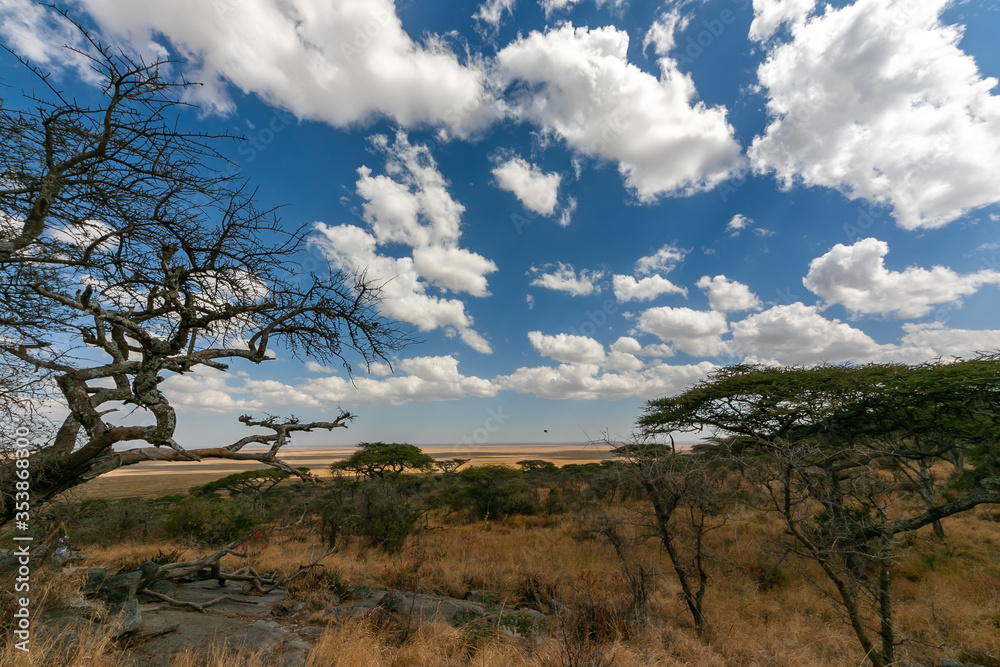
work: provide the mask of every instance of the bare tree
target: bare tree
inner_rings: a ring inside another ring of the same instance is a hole
[[[63,94],[46,73],[21,59],[37,77],[39,91],[26,92],[19,107],[0,106],[0,362],[34,381],[22,388],[8,378],[1,389],[11,405],[25,406],[26,391],[44,387],[68,412],[50,442],[32,457],[32,490],[36,503],[114,469],[144,461],[196,461],[206,458],[258,461],[299,475],[277,455],[293,433],[344,427],[354,416],[344,411],[330,421],[304,423],[294,420],[240,418],[246,426],[267,430],[218,448],[186,449],[175,441],[176,412],[159,385],[166,377],[206,368],[226,371],[231,359],[260,363],[272,357],[275,345],[295,356],[343,363],[349,373],[348,355],[370,364],[410,342],[408,335],[378,314],[379,286],[366,277],[333,270],[304,274],[297,262],[306,248],[308,228],[287,229],[270,210],[259,210],[247,182],[233,176],[216,143],[229,137],[182,131],[178,93],[191,83],[169,80],[170,61],[148,63],[105,45],[80,28],[81,42],[71,49],[100,82],[100,92],[84,102]],[[125,411],[148,416],[140,426],[121,413]],[[150,446],[121,450],[116,444],[142,441]],[[1,517],[9,519],[13,510],[5,493]]]
[[[709,577],[707,566],[711,556],[706,540],[708,533],[725,525],[736,488],[730,483],[729,471],[707,456],[690,453],[678,453],[672,439],[670,445],[656,443],[637,434],[630,443],[614,447],[613,452],[626,462],[628,471],[644,490],[652,506],[652,521],[655,532],[668,556],[671,566],[680,586],[683,598],[699,636],[709,630],[709,626],[704,609],[704,597],[708,587]]]

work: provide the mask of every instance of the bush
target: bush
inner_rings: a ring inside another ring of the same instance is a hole
[[[374,479],[360,485],[354,503],[356,515],[355,534],[367,538],[370,545],[379,547],[390,553],[396,553],[401,550],[410,534],[415,530],[421,512],[412,506],[396,486],[390,480]]]
[[[231,542],[260,524],[263,519],[252,499],[238,497],[233,499],[213,500],[203,497],[189,496],[169,510],[164,530],[167,537],[190,539],[199,543],[211,546],[220,546]]]
[[[118,500],[95,499],[61,505],[53,504],[48,506],[45,518],[54,525],[64,523],[72,543],[77,545],[92,544],[107,546],[128,541],[142,541],[159,530],[165,520],[166,514],[164,508],[149,500],[137,498],[129,498]]]
[[[524,495],[525,486],[520,471],[503,465],[485,465],[466,468],[458,474],[459,486],[451,491],[449,503],[453,510],[468,509],[474,519],[493,519],[516,514],[534,515],[538,511],[535,503]]]

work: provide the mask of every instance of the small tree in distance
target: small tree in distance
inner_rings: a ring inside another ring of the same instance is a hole
[[[460,468],[472,459],[453,458],[449,459],[435,461],[435,466],[443,473],[448,474],[455,473]]]
[[[542,472],[554,472],[557,468],[555,464],[551,462],[543,460],[523,460],[515,462],[523,472],[527,473]]]
[[[407,470],[420,471],[429,471],[436,464],[433,458],[423,453],[420,448],[410,444],[375,442],[371,443],[358,443],[358,450],[346,459],[331,464],[331,471],[335,474],[339,471],[351,471],[358,477],[383,479],[387,476],[394,477]]]

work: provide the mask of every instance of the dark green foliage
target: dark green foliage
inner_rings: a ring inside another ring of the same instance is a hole
[[[376,479],[361,484],[354,499],[354,508],[356,516],[355,533],[367,539],[371,545],[381,548],[389,553],[398,553],[403,547],[407,538],[413,532],[422,513],[410,502],[390,480]]]
[[[217,500],[194,496],[190,496],[170,509],[164,528],[165,537],[188,539],[210,546],[220,546],[228,543],[259,525],[264,520],[252,499],[240,498]]]
[[[517,514],[535,514],[538,508],[525,493],[526,488],[521,471],[502,465],[486,465],[467,468],[461,471],[458,476],[460,484],[453,491],[450,501],[451,508],[457,510],[468,508],[475,519],[496,518]]]
[[[544,473],[549,472],[553,472],[557,470],[556,464],[543,460],[530,459],[516,462],[522,472],[527,473],[535,473],[540,472]]]
[[[104,546],[130,541],[141,542],[160,528],[166,519],[163,506],[154,501],[136,498],[117,500],[97,499],[68,504],[52,504],[47,509],[47,519],[53,524],[62,523],[66,526],[72,545],[97,544]]]
[[[260,470],[250,470],[232,474],[201,486],[193,487],[190,492],[197,495],[208,495],[218,491],[225,490],[231,495],[248,494],[256,496],[265,494],[281,481],[293,475],[289,472],[275,468],[268,468]],[[299,469],[307,472],[307,469]]]
[[[639,422],[645,436],[707,430],[715,433],[712,444],[699,448],[698,455],[740,471],[760,492],[747,495],[777,515],[785,524],[788,553],[816,561],[835,590],[842,610],[874,667],[895,664],[896,631],[892,617],[892,565],[900,552],[895,537],[931,524],[940,537],[944,535],[940,520],[983,503],[1000,503],[1000,355],[995,354],[950,363],[845,365],[808,368],[781,368],[744,365],[721,369],[704,382],[679,395],[649,402]],[[949,464],[954,472],[942,482],[930,473],[932,465]],[[879,619],[875,627],[864,622],[867,613]]]
[[[441,472],[446,474],[455,473],[458,469],[471,460],[466,458],[453,458],[450,459],[435,461],[435,465]]]
[[[358,450],[345,460],[332,464],[331,469],[335,474],[340,471],[349,471],[360,477],[372,478],[398,475],[406,470],[421,471],[430,471],[435,463],[432,457],[424,454],[418,447],[409,444],[375,442],[371,443],[358,443]]]
[[[406,483],[403,476],[366,479],[355,482],[336,478],[326,483],[317,494],[313,507],[321,514],[323,539],[329,547],[335,546],[339,540],[352,537],[360,537],[370,546],[378,547],[390,553],[396,553],[402,549],[407,539],[415,530],[426,505],[419,485]]]

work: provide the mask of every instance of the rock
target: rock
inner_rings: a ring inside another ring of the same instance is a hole
[[[94,593],[95,596],[100,598],[111,604],[123,603],[135,597],[138,586],[142,577],[141,573],[137,571],[108,577],[101,582]]]
[[[487,590],[473,590],[467,592],[464,599],[488,605],[495,604],[498,602],[498,596],[495,592]]]
[[[109,615],[110,621],[110,629],[109,633],[115,640],[136,632],[141,628],[142,618],[138,600],[133,598],[122,603],[112,605]]]
[[[94,593],[98,588],[108,577],[107,570],[103,568],[89,568],[82,570],[85,576],[85,581],[83,589],[85,593]]]
[[[150,619],[147,613],[147,617],[143,619],[142,625],[135,636],[136,640],[145,640],[169,634],[177,631],[180,627],[180,622],[165,622],[161,619],[155,617]]]
[[[952,659],[943,659],[940,663],[939,667],[964,667],[964,664],[956,660]]]
[[[172,597],[176,594],[177,586],[172,580],[160,580],[154,582],[147,587],[147,589],[158,593]]]
[[[321,600],[314,600],[310,606],[312,610],[317,611],[323,610],[327,605],[327,603]]]
[[[360,600],[368,598],[372,595],[372,590],[369,586],[362,585],[352,586],[347,588],[345,599],[348,600]]]
[[[566,606],[555,599],[551,599],[548,606],[552,612],[556,614],[560,614],[568,611],[568,608]]]
[[[302,611],[305,607],[305,602],[300,601],[295,603],[294,603],[292,607],[292,612],[295,613]]]
[[[388,591],[378,602],[377,607],[393,613],[404,613],[408,602],[406,598],[403,594],[393,591]]]
[[[105,617],[107,610],[107,606],[96,600],[80,598],[73,598],[68,600],[65,606],[65,610],[77,616],[93,621],[101,621]]]
[[[546,615],[534,609],[528,608],[522,608],[517,610],[517,614],[527,615],[535,622],[541,621],[546,619]]]
[[[142,583],[147,583],[152,580],[156,573],[160,568],[160,564],[156,563],[153,561],[146,561],[139,566],[136,571],[140,572],[142,577],[141,580]]]
[[[480,618],[485,617],[486,613],[484,608],[475,604],[467,604],[459,607],[453,614],[450,620],[456,624],[465,624],[470,623]]]

